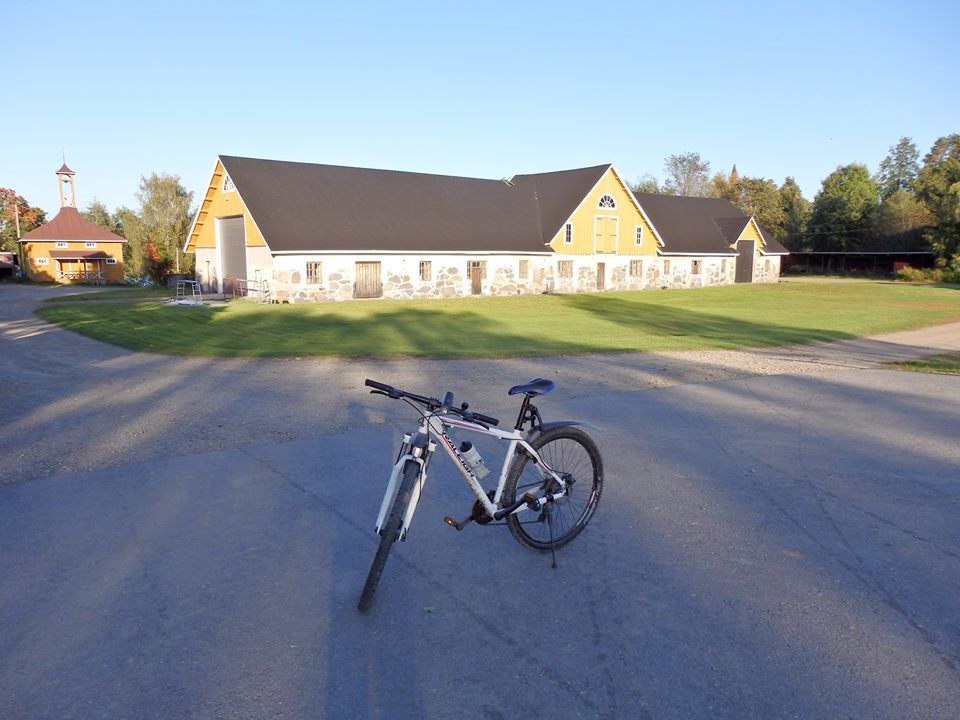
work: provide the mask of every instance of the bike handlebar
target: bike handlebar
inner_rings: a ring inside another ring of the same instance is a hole
[[[374,391],[386,395],[392,399],[406,398],[422,404],[432,411],[443,408],[469,421],[477,421],[484,424],[495,426],[499,424],[499,419],[479,413],[469,411],[465,408],[454,408],[453,403],[454,397],[452,392],[446,392],[443,401],[438,399],[411,393],[387,384],[378,382],[370,379],[365,379],[365,385],[374,389]]]

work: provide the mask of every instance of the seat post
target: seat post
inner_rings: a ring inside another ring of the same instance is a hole
[[[515,427],[516,430],[522,430],[525,417],[527,411],[530,403],[530,395],[525,393],[524,399],[519,412]]]

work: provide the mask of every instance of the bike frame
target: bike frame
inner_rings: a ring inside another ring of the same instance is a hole
[[[560,486],[560,491],[538,499],[539,507],[543,506],[548,500],[555,500],[564,496],[567,484],[563,478],[547,465],[520,430],[502,430],[443,413],[433,413],[420,420],[417,434],[424,437],[425,442],[415,443],[409,433],[405,435],[398,458],[393,468],[378,516],[375,530],[379,533],[392,506],[398,490],[404,467],[409,459],[421,465],[419,480],[414,489],[402,523],[398,539],[403,540],[414,514],[427,478],[427,468],[437,445],[429,437],[436,437],[461,474],[477,500],[491,518],[499,520],[507,515],[532,510],[525,503],[505,514],[498,506],[518,448],[522,449],[545,475],[549,474]],[[489,498],[480,481],[446,432],[448,426],[509,442],[493,499]]]

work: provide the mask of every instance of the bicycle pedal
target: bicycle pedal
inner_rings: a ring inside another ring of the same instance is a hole
[[[444,517],[444,522],[448,525],[454,528],[458,531],[463,530],[469,523],[473,521],[472,515],[459,522],[448,516]]]

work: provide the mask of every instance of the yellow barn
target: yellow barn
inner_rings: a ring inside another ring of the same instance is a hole
[[[787,251],[763,234],[754,221],[723,200],[671,197],[668,205],[633,193],[612,164],[492,180],[222,156],[218,158],[183,250],[196,253],[197,276],[206,292],[259,296],[273,301],[296,302],[380,297],[417,298],[557,292],[589,292],[666,287],[694,287],[734,283],[739,259],[750,268],[750,281],[773,280],[779,273],[779,256]],[[754,253],[777,257],[776,268],[763,277],[755,271]],[[684,222],[687,214],[698,222]]]

